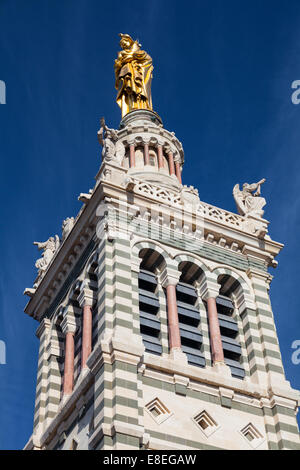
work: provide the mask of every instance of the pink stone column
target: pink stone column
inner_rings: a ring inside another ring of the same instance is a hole
[[[135,167],[135,146],[134,144],[130,144],[130,168]]]
[[[168,151],[169,167],[170,175],[175,175],[175,170],[173,154],[171,151],[169,153]]]
[[[213,363],[220,362],[224,362],[224,355],[222,343],[219,323],[216,303],[216,299],[213,297],[209,297],[211,298],[207,298],[207,308],[209,328]]]
[[[176,288],[174,284],[170,284],[166,287],[167,301],[168,327],[169,337],[169,343],[170,349],[174,348],[179,349],[181,348],[181,342],[179,325],[177,305],[176,292]]]
[[[92,350],[92,307],[89,305],[84,305],[83,310],[83,318],[82,337],[82,341],[81,364],[81,368],[85,368],[86,366],[86,362]]]
[[[178,180],[180,184],[182,184],[181,173],[180,163],[176,161],[175,164],[176,175]]]
[[[65,354],[64,371],[63,394],[65,395],[69,395],[73,392],[74,378],[74,332],[70,331],[67,331],[65,341]]]
[[[158,153],[158,167],[159,169],[164,167],[163,160],[163,150],[162,145],[158,145],[157,147]]]
[[[150,165],[149,149],[149,145],[148,143],[144,143],[144,164],[146,165]]]

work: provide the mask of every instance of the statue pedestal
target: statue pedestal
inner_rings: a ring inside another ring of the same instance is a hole
[[[246,215],[245,218],[245,224],[247,227],[249,229],[259,237],[257,238],[263,239],[266,235],[268,233],[268,229],[269,221],[260,217],[252,215]]]
[[[143,125],[145,121],[149,124],[150,123],[163,127],[162,119],[160,117],[157,113],[151,110],[143,109],[138,109],[130,112],[125,115],[122,119],[120,123],[120,129],[122,129],[130,124],[135,124],[135,125],[139,124]]]

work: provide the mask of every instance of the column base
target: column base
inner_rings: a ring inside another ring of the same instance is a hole
[[[186,354],[184,353],[183,352],[181,348],[172,348],[169,354],[169,358],[173,360],[182,364],[187,365],[188,363]]]
[[[82,367],[80,373],[80,379],[84,378],[89,373],[90,369],[90,368],[86,365]],[[79,383],[79,380],[78,381]]]
[[[215,372],[224,376],[225,377],[232,377],[231,373],[231,369],[222,361],[218,361],[213,364],[212,369]]]
[[[64,394],[63,394],[62,398],[59,404],[58,411],[59,411],[63,408],[65,404],[69,399],[71,396],[73,392],[70,393]]]

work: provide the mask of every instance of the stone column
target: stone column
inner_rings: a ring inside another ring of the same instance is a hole
[[[218,284],[217,280],[212,273],[206,273],[199,282],[199,289],[198,291],[203,301],[206,301],[207,305],[207,312],[209,332],[213,366],[217,372],[220,372],[224,375],[231,376],[231,370],[225,363],[224,355],[219,322],[216,303],[216,298],[219,294],[220,285]]]
[[[130,143],[129,147],[130,151],[130,168],[135,167],[135,145],[134,143]]]
[[[182,184],[181,171],[181,169],[179,161],[175,161],[175,166],[176,176],[180,184]]]
[[[160,143],[157,147],[158,155],[158,168],[160,169],[164,167],[163,160],[163,148],[161,144]]]
[[[77,328],[76,323],[75,316],[73,315],[66,309],[64,318],[61,325],[63,331],[65,335],[65,353],[64,370],[63,393],[64,397],[69,395],[72,393],[74,384],[74,336]]]
[[[220,362],[224,363],[224,356],[221,337],[220,329],[217,310],[216,303],[216,297],[210,297],[206,299],[207,303],[207,309],[209,326],[210,338],[212,354],[213,363]]]
[[[179,325],[177,306],[176,291],[176,285],[171,283],[166,286],[167,302],[168,321],[169,341],[170,349],[181,349],[181,343]]]
[[[162,286],[166,289],[167,314],[168,324],[169,344],[170,356],[174,359],[178,359],[187,362],[187,356],[182,352],[178,314],[176,292],[176,286],[179,280],[180,274],[178,271],[171,271],[167,267],[161,272],[160,277]]]
[[[146,165],[150,165],[149,148],[149,142],[144,142],[144,164]]]
[[[167,148],[166,150],[168,155],[169,167],[169,169],[170,175],[174,175],[175,177],[175,169],[173,153],[170,148]]]
[[[89,288],[83,287],[78,297],[78,301],[82,310],[82,339],[81,362],[81,369],[87,368],[86,362],[92,350],[92,307],[94,302],[93,299],[93,293]]]

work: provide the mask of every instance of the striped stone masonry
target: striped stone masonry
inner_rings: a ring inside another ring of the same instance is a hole
[[[276,266],[275,257],[283,246],[266,235],[268,221],[251,222],[242,216],[202,203],[195,188],[181,185],[181,174],[184,157],[182,146],[175,136],[164,129],[158,116],[145,111],[126,115],[116,133],[124,151],[110,158],[105,154],[93,188],[74,222],[74,226],[59,248],[41,282],[26,307],[26,312],[41,323],[36,333],[40,341],[33,434],[25,449],[170,450],[265,450],[300,449],[299,433],[296,417],[300,395],[286,381],[269,295],[270,275],[267,268]]]
[[[33,430],[34,434],[39,434],[42,428],[42,424],[45,418],[46,412],[46,406],[48,378],[48,370],[47,351],[48,337],[51,323],[48,319],[44,319],[40,324],[36,332],[36,336],[38,337],[40,341],[39,352],[38,367],[36,389],[35,407],[34,418],[34,426]]]
[[[82,309],[82,339],[81,362],[81,369],[86,368],[86,362],[92,350],[92,341],[93,333],[92,329],[93,325],[93,306],[95,302],[93,290],[86,288],[83,283],[78,299],[79,304]]]
[[[262,360],[266,372],[267,372],[269,384],[273,383],[282,383],[284,386],[286,383],[280,351],[278,341],[273,314],[268,293],[269,287],[268,281],[270,277],[256,270],[248,270],[247,273],[251,281],[255,299],[256,309],[256,319],[259,337],[259,343],[261,346],[261,352],[257,350],[254,354],[259,355]]]

